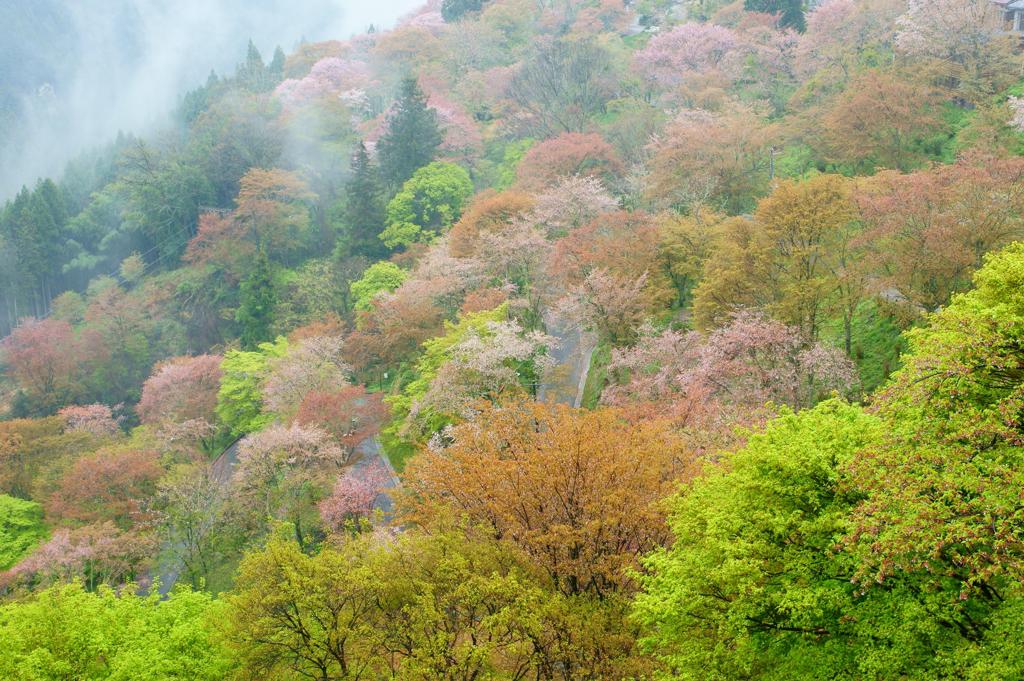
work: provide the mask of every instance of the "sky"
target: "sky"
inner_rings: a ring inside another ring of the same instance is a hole
[[[0,150],[0,199],[9,197],[23,184],[32,184],[38,176],[58,176],[68,161],[82,151],[104,145],[120,131],[143,134],[154,129],[173,108],[181,94],[205,82],[210,70],[229,74],[244,57],[247,42],[251,37],[268,62],[278,44],[288,53],[302,40],[344,39],[373,25],[389,27],[401,16],[423,3],[419,0],[0,0],[0,23],[22,35],[4,35],[0,25],[0,86],[26,115],[3,135],[6,143]]]

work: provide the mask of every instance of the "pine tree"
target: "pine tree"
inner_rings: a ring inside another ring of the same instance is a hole
[[[240,304],[236,314],[236,320],[242,328],[240,337],[243,349],[252,350],[262,342],[270,340],[276,296],[272,267],[264,249],[260,248],[252,269],[242,282],[240,288]]]
[[[383,178],[393,188],[400,187],[415,171],[431,162],[442,140],[436,112],[428,108],[426,98],[414,77],[408,77],[402,81],[400,96],[394,110],[388,119],[387,128],[377,145],[378,157]]]
[[[277,46],[274,53],[271,61],[267,68],[267,71],[271,79],[274,84],[280,83],[284,77],[284,71],[286,58],[284,53],[280,46]]]
[[[261,53],[250,38],[248,44],[245,62],[239,64],[236,70],[236,77],[240,85],[251,92],[264,92],[273,86]]]
[[[352,158],[352,176],[346,187],[346,205],[344,215],[347,230],[350,255],[363,255],[372,259],[383,257],[387,252],[378,236],[384,227],[385,211],[383,192],[378,169],[373,165],[364,143],[360,141]]]
[[[444,21],[450,23],[458,21],[467,14],[481,11],[485,0],[443,0],[441,7],[441,13]]]
[[[744,0],[744,10],[779,15],[779,27],[790,28],[802,33],[806,27],[803,0]]]

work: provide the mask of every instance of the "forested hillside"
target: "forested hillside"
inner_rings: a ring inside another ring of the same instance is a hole
[[[1022,679],[1024,668],[1024,52],[1017,10],[985,0],[736,0],[433,0],[388,29],[263,55],[251,41],[231,74],[214,75],[179,100],[170,125],[151,135],[127,131],[14,195],[0,213],[0,679],[49,679]]]

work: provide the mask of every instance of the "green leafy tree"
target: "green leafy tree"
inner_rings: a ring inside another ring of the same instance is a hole
[[[272,358],[282,357],[287,353],[288,345],[286,338],[279,338],[273,343],[261,343],[256,351],[231,350],[226,353],[221,364],[222,376],[218,397],[216,412],[221,421],[228,426],[233,434],[239,435],[256,431],[273,421],[273,415],[264,414],[262,389],[264,380],[268,371],[268,361]]]
[[[912,571],[932,590],[957,605],[946,616],[977,643],[988,628],[987,613],[1020,592],[1024,561],[1021,491],[1024,486],[1024,450],[1021,446],[1020,414],[1024,413],[1024,244],[1018,242],[989,257],[974,277],[975,290],[955,297],[947,307],[929,317],[927,326],[908,331],[909,352],[903,356],[904,366],[875,398],[879,413],[887,422],[886,436],[852,464],[852,476],[867,497],[855,516],[856,531],[850,539],[863,561],[857,577],[862,583],[886,583]]]
[[[43,509],[38,503],[0,494],[0,570],[8,569],[24,556],[47,535],[47,530],[43,522]]]
[[[78,581],[70,584],[54,586],[24,601],[10,602],[0,608],[0,679],[54,681],[61,679],[128,681],[159,681],[168,679],[219,680],[230,675],[232,665],[226,651],[213,635],[212,614],[218,607],[209,595],[183,589],[173,592],[166,601],[155,592],[149,596],[137,596],[128,588],[119,593],[105,586],[94,592],[86,591]]]
[[[377,144],[377,153],[383,177],[393,187],[399,187],[419,169],[432,161],[443,139],[440,129],[436,112],[428,107],[426,98],[414,77],[408,77],[402,81],[399,98],[387,122],[387,128]]]
[[[347,231],[347,243],[349,255],[361,255],[372,259],[383,257],[386,253],[378,236],[385,226],[385,205],[379,170],[372,162],[364,144],[361,140],[352,159],[351,170],[352,175],[345,189],[345,201],[344,220]]]
[[[251,349],[271,337],[273,322],[273,314],[277,298],[273,270],[265,251],[261,249],[258,253],[252,269],[242,282],[240,288],[240,304],[236,314],[236,320],[241,326],[241,340],[243,348]]]
[[[417,170],[387,206],[387,226],[379,237],[389,249],[429,240],[446,230],[459,218],[466,202],[473,192],[473,184],[467,171],[459,165],[442,162],[434,162]]]
[[[359,280],[352,282],[351,288],[354,310],[367,311],[371,309],[373,298],[382,291],[393,291],[403,284],[408,277],[408,272],[388,260],[370,265]]]
[[[861,630],[865,621],[850,618],[857,588],[850,580],[855,560],[848,554],[835,554],[836,542],[850,526],[849,514],[859,497],[842,486],[840,470],[857,452],[880,434],[880,421],[852,406],[831,400],[802,413],[784,415],[673,499],[669,523],[675,538],[673,546],[655,552],[644,561],[649,572],[636,603],[637,617],[649,627],[648,645],[673,669],[678,679],[788,678],[857,678],[855,671],[872,633]],[[889,632],[878,629],[880,643]]]

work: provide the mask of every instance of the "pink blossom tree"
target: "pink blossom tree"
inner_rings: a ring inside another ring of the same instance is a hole
[[[158,365],[143,385],[141,399],[136,409],[143,423],[155,424],[180,423],[193,420],[199,420],[209,423],[215,422],[215,410],[222,372],[220,367],[222,356],[205,354],[193,357],[178,357],[167,360]]]
[[[311,336],[303,339],[289,349],[283,357],[271,359],[263,386],[263,400],[266,411],[287,417],[291,417],[309,392],[333,392],[348,386],[352,368],[342,357],[344,341],[341,336]]]
[[[65,419],[68,429],[75,432],[85,432],[97,436],[112,435],[120,432],[119,419],[114,418],[111,408],[103,404],[92,404],[83,406],[71,406],[61,409],[57,414]]]
[[[593,332],[613,345],[622,345],[634,339],[647,311],[646,297],[644,291],[648,278],[646,272],[635,279],[616,275],[603,268],[596,268],[589,273],[581,284],[574,287],[556,303],[556,311],[558,316],[583,330]]]
[[[239,443],[237,472],[233,483],[239,499],[252,514],[264,518],[276,518],[288,520],[293,524],[297,541],[304,542],[304,526],[312,521],[315,501],[347,460],[348,453],[324,430],[315,426],[305,426],[295,423],[289,426],[274,424],[263,430],[246,437]]]
[[[298,106],[323,98],[342,98],[347,95],[351,99],[353,91],[362,91],[372,83],[372,75],[369,65],[363,61],[333,57],[327,57],[316,62],[305,77],[298,79],[286,79],[275,89],[275,95],[288,106]]]
[[[742,65],[744,51],[740,37],[731,29],[716,25],[690,22],[676,27],[669,31],[657,34],[634,58],[635,67],[641,75],[659,87],[674,88],[693,76],[705,76],[713,71],[730,82],[738,76]]]
[[[101,584],[118,585],[141,578],[157,547],[156,537],[150,533],[124,532],[108,521],[74,529],[58,528],[48,541],[39,546],[28,556],[2,576],[2,582],[23,584],[30,586],[43,586],[56,582],[65,582],[77,578],[82,579],[87,588],[94,589]]]
[[[373,504],[380,492],[390,480],[390,474],[382,463],[376,461],[360,469],[350,469],[337,479],[330,495],[319,503],[318,507],[322,521],[331,531],[342,532],[354,521],[369,517],[373,510]]]
[[[598,178],[573,176],[565,179],[553,188],[538,195],[535,207],[528,218],[532,223],[543,227],[549,236],[559,236],[594,219],[600,214],[619,209],[618,201],[614,199]]]
[[[735,314],[729,324],[705,336],[696,331],[686,333],[670,330],[657,333],[647,326],[634,347],[614,351],[610,371],[623,379],[603,392],[602,400],[608,404],[621,405],[640,401],[666,403],[698,396],[702,400],[711,400],[735,414],[750,413],[772,403],[797,409],[809,407],[832,390],[847,394],[857,382],[853,363],[838,349],[808,340],[796,328],[771,319],[758,311],[742,311]]]
[[[447,414],[466,419],[474,413],[474,405],[482,399],[492,399],[507,392],[521,390],[524,379],[542,383],[555,364],[548,352],[558,344],[554,338],[538,331],[524,331],[518,322],[511,320],[500,322],[488,322],[482,334],[471,330],[465,338],[448,351],[448,359],[439,369],[424,396],[413,403],[409,422],[414,425],[422,415]]]

